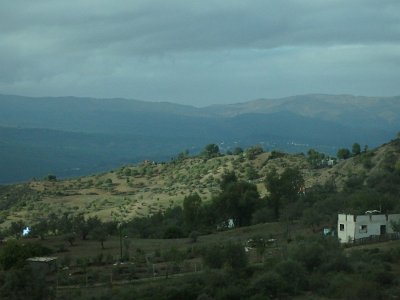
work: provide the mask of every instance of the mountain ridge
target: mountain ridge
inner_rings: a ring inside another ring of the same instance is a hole
[[[328,95],[314,94],[266,100],[262,99],[235,104],[211,106],[203,108],[166,102],[149,102],[119,98],[105,99],[70,97],[30,97],[7,95],[0,95],[0,139],[7,148],[3,147],[0,164],[9,166],[0,170],[0,183],[28,180],[33,177],[39,178],[53,172],[61,177],[90,174],[83,171],[90,172],[101,170],[87,168],[89,161],[95,165],[104,165],[104,169],[145,159],[160,161],[187,149],[193,154],[198,153],[207,143],[217,143],[223,151],[232,150],[238,146],[245,148],[259,143],[268,150],[276,149],[291,152],[306,152],[310,147],[334,155],[338,148],[350,145],[355,142],[372,147],[380,145],[395,135],[400,127],[400,97],[363,97],[347,95]],[[82,170],[80,174],[67,174],[64,167],[70,163],[78,169]],[[31,169],[23,176],[17,175],[11,176],[13,169]],[[72,144],[62,143],[55,133],[44,129],[54,130]],[[28,137],[28,132],[21,129],[30,129],[32,134],[38,138],[34,141]],[[36,155],[30,157],[28,149],[36,150]],[[48,162],[53,153],[58,153],[58,157]],[[71,134],[75,134],[75,138],[71,140]]]

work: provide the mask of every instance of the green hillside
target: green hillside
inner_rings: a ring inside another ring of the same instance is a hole
[[[399,139],[346,160],[340,161],[332,167],[314,167],[307,155],[299,154],[287,154],[273,151],[250,155],[251,149],[237,155],[223,155],[207,159],[200,156],[192,157],[182,154],[168,163],[159,163],[147,161],[134,165],[128,165],[106,173],[64,180],[37,180],[22,184],[1,187],[0,205],[3,209],[1,218],[2,226],[8,226],[12,221],[22,220],[27,224],[32,223],[46,215],[53,213],[61,214],[67,212],[73,214],[83,213],[88,216],[98,216],[101,220],[108,221],[118,218],[129,219],[136,216],[144,217],[182,204],[184,197],[196,193],[206,202],[221,190],[219,184],[223,174],[232,171],[241,179],[255,184],[262,198],[268,194],[265,184],[266,175],[275,168],[280,174],[287,168],[299,169],[304,178],[306,190],[312,190],[319,186],[333,186],[337,194],[343,191],[360,191],[371,189],[377,193],[382,192],[394,180],[399,168]]]
[[[393,299],[399,294],[399,241],[392,241],[361,245],[340,245],[336,237],[322,235],[322,228],[336,229],[338,212],[361,213],[368,209],[378,209],[385,213],[400,212],[400,139],[396,139],[376,149],[366,149],[332,166],[322,165],[322,154],[311,151],[305,155],[276,152],[262,152],[260,147],[253,147],[234,155],[218,155],[213,144],[206,146],[201,156],[191,157],[182,152],[168,164],[145,161],[136,165],[125,166],[107,173],[59,181],[53,174],[44,179],[21,184],[0,187],[1,231],[6,240],[0,246],[0,296],[6,299],[18,292],[25,299],[34,293],[38,298],[61,299],[150,299]],[[31,269],[26,261],[28,257],[50,255],[58,260],[57,272],[48,275]],[[32,234],[21,238],[21,228],[32,224]],[[225,220],[231,217],[236,221],[234,228],[229,228]],[[31,282],[31,285],[22,284],[17,287],[18,282]]]

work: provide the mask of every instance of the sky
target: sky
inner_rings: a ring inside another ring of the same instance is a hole
[[[400,95],[400,1],[372,0],[180,0],[34,0],[1,0],[0,5],[0,93],[33,96],[79,96],[103,98],[119,97],[151,101],[164,101],[199,106],[242,102],[260,98],[276,98],[308,93],[347,94],[371,96],[389,96]]]

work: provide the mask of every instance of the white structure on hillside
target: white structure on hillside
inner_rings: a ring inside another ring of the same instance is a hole
[[[338,237],[341,243],[353,242],[358,239],[365,238],[372,236],[376,236],[383,235],[389,233],[394,233],[391,225],[391,221],[398,222],[400,221],[400,214],[391,214],[387,215],[383,214],[373,214],[377,211],[369,211],[364,215],[360,215],[338,214]]]

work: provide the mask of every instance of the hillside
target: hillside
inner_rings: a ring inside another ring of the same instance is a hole
[[[139,162],[145,160],[166,161],[177,152],[188,149],[192,155],[198,153],[205,144],[212,142],[218,144],[223,152],[232,149],[239,145],[243,148],[258,144],[262,145],[267,151],[278,150],[293,153],[306,152],[310,147],[334,156],[338,148],[351,145],[355,142],[372,147],[376,147],[393,137],[400,127],[400,101],[395,97],[361,97],[337,95],[307,95],[278,99],[265,99],[236,104],[213,106],[201,108],[160,102],[148,102],[130,99],[102,99],[67,97],[51,98],[40,98],[5,95],[0,95],[0,184],[28,181],[32,178],[41,178],[51,173],[61,178],[86,175],[105,171],[126,164]]]
[[[97,214],[102,220],[127,219],[136,216],[146,216],[176,205],[181,205],[184,197],[197,192],[205,202],[219,191],[219,180],[226,171],[234,171],[242,180],[249,180],[257,185],[260,194],[264,196],[268,193],[264,184],[266,174],[274,168],[281,172],[288,167],[299,168],[304,176],[306,188],[309,189],[318,185],[334,184],[339,191],[352,186],[373,185],[378,186],[394,169],[399,169],[400,153],[400,140],[397,139],[380,147],[346,160],[340,161],[333,167],[313,168],[304,155],[285,154],[277,152],[266,152],[258,155],[252,160],[245,153],[238,155],[226,155],[206,160],[199,157],[188,157],[174,160],[168,163],[158,163],[147,161],[134,165],[128,165],[107,173],[57,181],[48,180],[34,181],[24,184],[1,187],[2,226],[7,226],[11,221],[21,219],[32,222],[53,212],[59,215],[66,212],[75,214],[81,212],[88,216]]]

